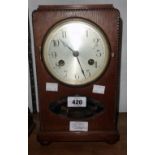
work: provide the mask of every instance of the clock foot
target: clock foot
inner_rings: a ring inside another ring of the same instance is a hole
[[[120,140],[120,135],[118,131],[115,131],[113,134],[109,135],[105,138],[105,142],[108,144],[114,144],[118,141]]]
[[[115,144],[118,140],[119,142],[120,137],[121,136],[118,135],[114,136],[110,138],[105,141],[107,144]]]
[[[41,145],[46,146],[50,144],[52,142],[49,140],[41,138],[38,134],[37,136],[37,140]]]
[[[50,144],[50,141],[39,141],[38,139],[38,141],[41,145],[46,146]]]

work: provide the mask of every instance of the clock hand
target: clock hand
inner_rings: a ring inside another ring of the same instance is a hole
[[[63,41],[60,39],[61,43],[66,47],[73,52],[73,56],[74,54],[76,52]]]
[[[81,69],[81,71],[82,73],[86,80],[86,77],[83,69],[80,62],[78,57],[76,57],[78,61],[79,65]]]
[[[82,73],[86,80],[86,77],[83,69],[82,68],[81,64],[78,57],[79,53],[78,51],[75,51],[71,48],[63,41],[60,39],[60,40],[62,44],[73,52],[73,56],[77,58],[80,68]]]

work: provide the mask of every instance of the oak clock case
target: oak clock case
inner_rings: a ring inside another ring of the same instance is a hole
[[[71,6],[40,6],[37,10],[33,12],[33,25],[37,79],[38,86],[39,108],[39,122],[40,124],[37,137],[39,142],[42,144],[46,144],[55,141],[104,141],[110,143],[116,142],[119,138],[119,134],[117,128],[117,119],[119,80],[119,69],[120,59],[119,50],[120,22],[119,11],[111,5],[73,5]]]

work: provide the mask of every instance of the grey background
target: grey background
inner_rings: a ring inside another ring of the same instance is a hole
[[[33,36],[32,27],[32,12],[37,9],[38,5],[51,5],[58,4],[56,5],[69,4],[113,4],[114,7],[120,10],[120,12],[121,18],[123,22],[122,38],[122,42],[121,61],[121,67],[120,86],[120,96],[119,111],[122,112],[126,112],[127,110],[127,1],[125,0],[29,0],[29,12],[30,26],[31,32],[32,50],[33,64],[35,80],[36,96],[38,96],[36,78],[36,71],[34,61],[35,61],[34,54]],[[30,81],[28,81],[28,104],[32,112],[31,90],[29,89],[31,88]],[[38,98],[36,99],[37,105],[37,111],[38,109]]]

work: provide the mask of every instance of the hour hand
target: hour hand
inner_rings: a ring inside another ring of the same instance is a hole
[[[71,48],[63,41],[60,39],[61,43],[70,50],[72,51],[74,57],[76,57],[79,65],[82,73],[85,78],[86,78],[84,71],[79,60],[78,55],[79,57],[79,52],[77,51],[75,51]]]
[[[60,42],[66,47],[74,53],[74,50],[68,46],[65,42],[60,39]]]

